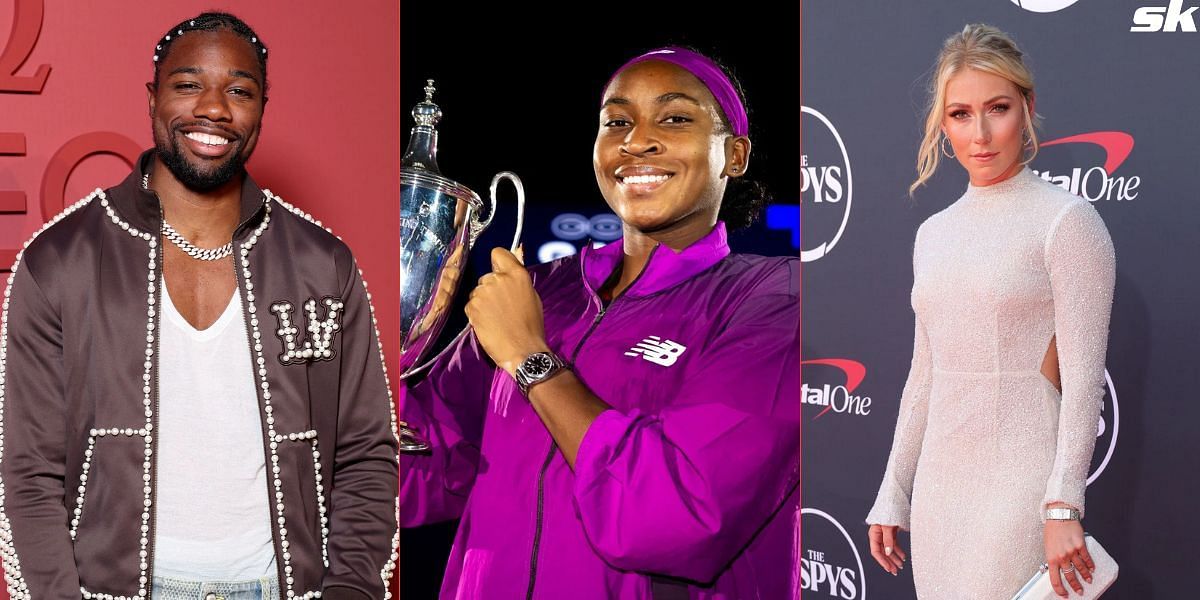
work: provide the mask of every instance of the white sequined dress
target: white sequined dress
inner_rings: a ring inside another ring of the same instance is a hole
[[[1089,203],[1024,170],[1011,178],[989,187],[970,186],[959,200],[921,225],[915,241],[912,304],[917,320],[911,369],[902,394],[896,430],[884,478],[867,523],[899,526],[911,531],[911,564],[918,596],[923,599],[1009,599],[1045,561],[1042,534],[1044,504],[1059,501],[1084,510],[1084,495],[1104,390],[1104,364],[1115,274],[1114,248],[1102,219]],[[1039,371],[1052,339],[1057,342],[1062,394]]]

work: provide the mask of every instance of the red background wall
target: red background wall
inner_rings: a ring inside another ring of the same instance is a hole
[[[0,270],[8,271],[16,251],[43,222],[95,188],[112,186],[128,174],[131,157],[152,144],[144,83],[152,79],[154,46],[171,25],[209,9],[228,10],[251,24],[269,48],[268,73],[271,89],[261,138],[248,169],[259,184],[316,216],[351,246],[370,286],[394,389],[396,385],[399,274],[397,264],[399,128],[399,2],[395,0],[357,0],[351,8],[324,0],[174,0],[170,2],[0,0],[0,129]]]

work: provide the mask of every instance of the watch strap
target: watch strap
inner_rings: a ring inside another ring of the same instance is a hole
[[[514,378],[523,395],[528,396],[529,390],[532,386],[549,379],[567,368],[566,363],[553,352],[537,352],[529,356],[517,367]],[[550,369],[542,375],[534,377],[528,374],[524,367],[533,358],[538,356],[544,356],[549,358],[551,365]]]
[[[1046,509],[1045,514],[1046,520],[1065,521],[1079,521],[1081,517],[1080,512],[1074,508],[1067,508],[1059,507]]]

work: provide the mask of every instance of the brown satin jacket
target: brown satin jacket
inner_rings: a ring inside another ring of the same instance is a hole
[[[152,153],[146,152],[122,184],[81,200],[50,221],[19,254],[4,292],[0,347],[0,554],[12,599],[149,598],[153,578],[158,389],[157,333],[162,310],[161,210],[156,194],[141,187]],[[385,598],[398,551],[397,505],[398,469],[395,415],[366,287],[347,246],[304,213],[261,189],[247,175],[242,190],[241,222],[233,236],[233,254],[258,394],[276,561],[283,598]]]

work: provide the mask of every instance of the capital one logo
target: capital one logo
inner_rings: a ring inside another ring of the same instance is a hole
[[[862,363],[849,359],[829,358],[802,360],[801,364],[803,372],[807,374],[801,388],[802,403],[807,407],[820,407],[818,413],[813,417],[814,421],[830,413],[845,414],[855,416],[866,416],[870,414],[872,401],[870,397],[855,394],[866,375],[866,368]],[[837,377],[830,376],[837,373]],[[823,367],[817,369],[810,367]]]
[[[1078,2],[1080,0],[1010,0],[1016,5],[1028,11],[1042,13],[1056,12],[1066,8]]]
[[[1087,481],[1089,485],[1099,477],[1108,465],[1116,447],[1119,430],[1119,406],[1114,384],[1107,368],[1104,373],[1106,388],[1106,393],[1103,400],[1102,409],[1097,429],[1096,450],[1093,454],[1092,463],[1093,467]]]
[[[1064,145],[1068,153],[1095,156],[1098,149],[1102,155],[1102,160],[1090,167],[1078,166],[1080,159],[1073,159],[1063,166],[1060,158],[1053,166],[1032,171],[1043,179],[1059,186],[1070,193],[1078,195],[1094,203],[1100,201],[1132,201],[1138,197],[1141,176],[1126,174],[1117,175],[1116,172],[1132,152],[1135,142],[1130,134],[1118,131],[1096,131],[1047,141],[1040,144],[1041,149]],[[1040,151],[1036,162],[1042,165],[1046,160]],[[1058,151],[1049,151],[1050,156],[1058,155]]]
[[[811,262],[820,259],[833,250],[845,232],[851,209],[853,184],[849,155],[841,136],[828,118],[811,107],[802,106],[802,125],[805,136],[802,144],[805,152],[801,157],[801,202],[804,206],[802,224],[803,230],[801,256],[803,262]]]
[[[846,530],[832,515],[816,508],[802,508],[801,515],[803,536],[800,563],[800,589],[804,590],[803,597],[810,600],[817,598],[834,598],[842,600],[866,600],[866,584],[861,556],[853,540]]]
[[[1157,6],[1146,6],[1136,9],[1133,16],[1134,25],[1130,28],[1130,32],[1197,32],[1197,27],[1193,15],[1200,7],[1196,6],[1183,10],[1183,0],[1171,0],[1167,7]]]

